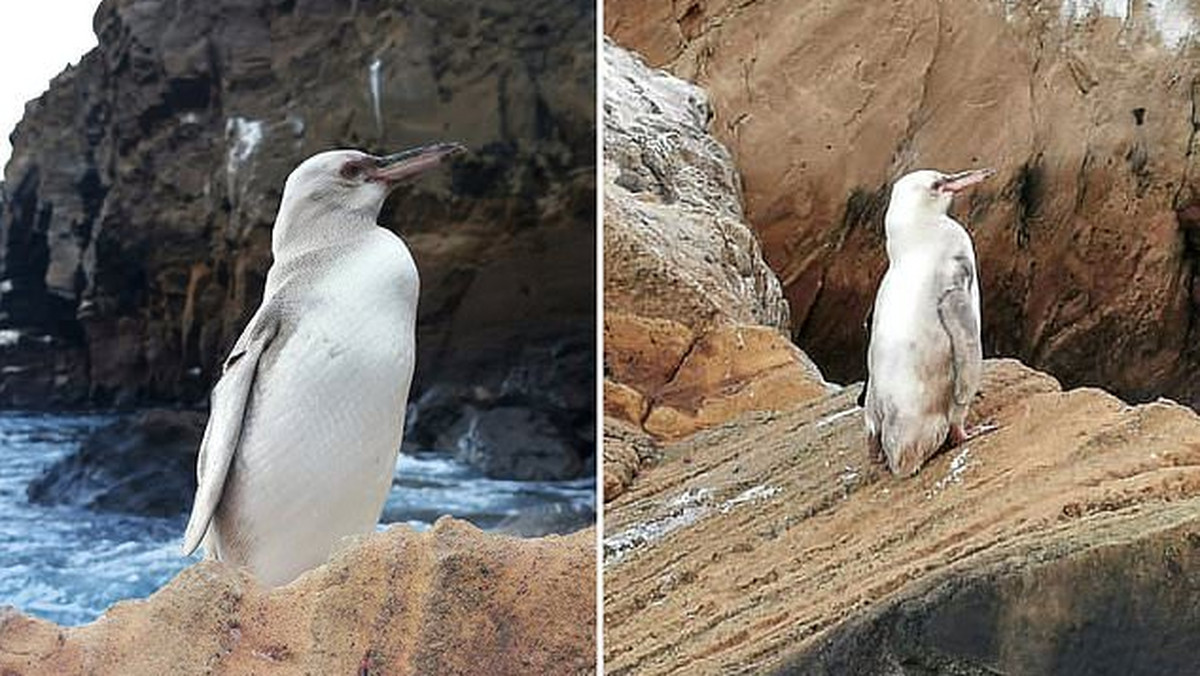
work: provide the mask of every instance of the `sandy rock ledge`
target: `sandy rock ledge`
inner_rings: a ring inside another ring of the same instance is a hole
[[[658,449],[660,460],[646,466],[606,508],[604,559],[606,669],[611,676],[670,674],[1194,674],[1200,634],[1200,415],[1167,400],[1133,407],[1096,388],[1062,391],[1055,379],[1010,360],[988,360],[972,422],[992,422],[999,428],[933,460],[914,479],[900,480],[868,461],[856,386],[787,411],[751,413]]]
[[[399,526],[366,538],[287,587],[270,591],[259,588],[246,574],[214,562],[196,563],[147,600],[118,603],[91,625],[67,629],[11,611],[0,612],[0,674],[388,674],[587,674],[595,671],[595,532],[589,529],[567,536],[525,540],[487,534],[464,522],[444,518],[426,533]]]

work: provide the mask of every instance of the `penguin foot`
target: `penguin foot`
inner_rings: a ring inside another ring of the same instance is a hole
[[[985,423],[972,427],[966,428],[956,425],[951,426],[948,438],[948,448],[954,448],[968,441],[998,430],[1000,426],[990,423]]]

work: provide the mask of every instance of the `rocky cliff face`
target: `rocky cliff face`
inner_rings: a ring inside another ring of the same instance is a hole
[[[604,235],[605,247],[604,393],[606,413],[661,438],[679,438],[730,419],[744,411],[761,409],[760,402],[782,398],[804,399],[824,393],[826,385],[815,365],[784,336],[788,312],[777,278],[763,260],[757,241],[742,214],[740,180],[729,153],[709,132],[710,111],[703,91],[669,74],[646,67],[638,57],[608,42],[604,45],[605,109]],[[608,495],[615,495],[636,469],[637,456],[623,455],[633,463],[622,470],[623,460],[614,455],[612,472],[606,465]]]
[[[735,157],[743,179],[746,217],[759,234],[766,259],[782,280],[795,337],[832,379],[844,382],[863,377],[863,320],[885,265],[881,221],[891,180],[911,169],[994,166],[1000,173],[954,207],[975,238],[982,272],[985,351],[1017,357],[1074,384],[1101,384],[1127,397],[1146,399],[1163,393],[1200,407],[1200,281],[1200,186],[1197,167],[1196,63],[1200,5],[1194,2],[939,3],[933,1],[800,3],[777,0],[746,3],[699,0],[680,3],[613,0],[606,5],[606,33],[655,64],[702,86],[711,98],[714,132]]]
[[[269,1],[184,4],[137,0],[104,0],[94,18],[100,46],[58,77],[44,96],[30,103],[14,137],[14,155],[5,172],[7,196],[0,226],[0,355],[0,403],[35,406],[203,400],[221,359],[260,298],[269,258],[270,230],[285,176],[301,159],[324,148],[349,146],[380,152],[440,139],[461,140],[474,151],[447,176],[415,185],[391,199],[380,221],[406,238],[422,273],[417,391],[439,388],[432,401],[470,402],[473,416],[499,406],[520,408],[561,443],[590,447],[594,297],[594,8],[591,2],[527,3]]]
[[[765,265],[753,232],[743,219],[740,177],[727,150],[708,131],[712,112],[704,91],[678,78],[647,67],[637,56],[606,41],[604,48],[605,107],[604,126],[604,238],[606,310],[676,321],[695,328],[730,322],[757,324],[786,328],[788,315],[776,275]]]
[[[676,219],[614,218],[607,212],[605,229],[683,232],[666,256],[627,256],[610,261],[605,272],[630,281],[629,291],[605,296],[605,664],[609,674],[1084,674],[1189,673],[1200,645],[1200,584],[1200,419],[1193,410],[1164,400],[1135,407],[1090,387],[1064,391],[1055,378],[1011,360],[989,360],[970,423],[992,422],[998,429],[936,458],[914,479],[897,479],[868,460],[857,386],[833,387],[774,327],[753,324],[763,296],[726,294],[727,261],[709,245],[719,228],[687,230]],[[873,73],[865,56],[861,72],[789,72],[796,63],[838,64],[844,56],[885,55],[880,40],[909,35],[913,42],[895,58],[916,58],[927,29],[941,35],[937,56],[926,104],[952,118],[960,113],[934,85],[952,65],[971,71],[1004,66],[1007,52],[965,60],[959,40],[995,50],[999,38],[918,14],[908,26],[910,5],[764,2],[721,6],[640,4],[617,1],[608,15],[615,33],[653,42],[652,59],[673,48],[673,68],[702,64],[695,76],[713,82],[717,134],[729,142],[746,177],[747,216],[764,235],[768,261],[803,259],[817,277],[783,279],[803,338],[857,330],[873,290],[884,259],[879,228],[886,175],[849,203],[850,221],[839,225],[817,220],[825,183],[869,175],[874,136],[854,139],[863,154],[827,160],[818,173],[793,172],[764,188],[764,170],[820,132],[841,134],[841,117],[827,130],[803,119],[785,124],[791,99],[779,98],[811,77],[819,80],[796,107],[828,105],[835,116],[847,80]],[[1086,274],[1115,298],[1132,287],[1099,277],[1129,262],[1091,269],[1054,246],[1052,222],[1027,211],[1024,240],[1013,254],[1036,274],[1044,307],[1015,304],[991,310],[1015,346],[1025,334],[1004,316],[1065,318],[1054,294],[1065,293],[1033,259],[1057,251],[1057,267]],[[1190,265],[1177,254],[1175,220],[1154,232],[1117,228],[1116,211],[1151,209],[1150,191],[1142,201],[1103,196],[1106,230],[1078,243],[1078,257],[1124,249],[1139,238],[1159,238],[1136,249],[1142,265]],[[1156,387],[1169,389],[1183,362],[1115,357],[1141,339],[1133,335],[1090,347],[1115,351],[1096,366],[1069,356],[1060,342],[1046,353],[1078,376],[1089,368],[1151,369]],[[1041,191],[1053,173],[1044,165],[1013,195],[987,193],[961,205],[979,222],[988,222],[1018,199],[1053,204]],[[631,100],[655,99],[649,110],[665,140],[675,131],[663,121],[686,88],[642,84],[668,76],[627,68]],[[768,187],[782,215],[809,208],[790,247],[772,249],[772,231],[760,229]],[[940,147],[931,109],[918,108],[904,162]],[[861,114],[881,119],[888,105],[907,115],[904,96],[880,86]],[[1126,328],[1148,317],[1116,303],[1097,310]],[[737,128],[774,123],[771,139],[762,129],[753,155]],[[1005,232],[989,235],[977,230],[984,267]],[[985,122],[1008,99],[969,99]],[[704,316],[688,292],[722,300],[721,310]],[[862,353],[840,339],[822,345],[848,351],[832,359],[860,363]],[[839,16],[806,39],[802,20],[828,14]],[[795,289],[810,282],[823,290],[808,305],[796,302]],[[1166,297],[1137,285],[1152,316]],[[960,121],[958,136],[1003,145]],[[751,96],[732,126],[722,107]],[[1079,291],[1078,318],[1100,292]],[[736,245],[748,261],[758,255],[753,242]],[[639,199],[657,205],[671,185]],[[947,13],[985,10],[958,4],[941,6]],[[857,26],[857,45],[837,32]],[[663,280],[703,280],[691,286],[661,284]],[[1082,30],[1097,30],[1104,20],[1093,16]],[[892,21],[876,14],[894,8],[901,14]],[[1076,327],[1098,341],[1094,325]],[[1000,130],[1027,124],[1018,116]],[[649,299],[635,297],[642,279]],[[1110,132],[1092,130],[1097,144]]]
[[[1060,390],[1057,381],[1010,360],[988,361],[972,421],[995,423],[999,429],[935,459],[915,479],[898,479],[868,460],[856,386],[809,402],[776,400],[776,412],[755,414],[658,449],[658,461],[605,509],[605,665],[610,674],[725,673],[866,674],[1088,674],[1189,673],[1200,644],[1200,589],[1195,572],[1200,566],[1200,416],[1169,401],[1132,407],[1097,389]]]
[[[443,519],[425,534],[401,526],[365,539],[285,588],[267,592],[243,574],[214,561],[195,564],[146,601],[119,603],[98,621],[83,627],[65,628],[10,611],[0,611],[0,670],[5,673],[174,674],[475,674],[485,665],[488,674],[583,674],[595,671],[595,535],[591,529],[565,538],[522,540],[484,534],[466,523]]]

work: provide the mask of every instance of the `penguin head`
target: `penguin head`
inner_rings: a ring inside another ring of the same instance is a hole
[[[287,178],[273,237],[273,250],[286,240],[305,237],[311,229],[327,222],[374,224],[389,193],[400,183],[438,166],[448,157],[465,151],[464,147],[455,143],[436,143],[380,157],[356,150],[330,150],[311,156],[294,169]],[[324,235],[328,233],[310,233],[314,235]]]
[[[351,211],[368,213],[373,220],[390,191],[396,186],[406,180],[438,166],[446,158],[465,150],[461,145],[453,143],[436,143],[380,157],[355,150],[332,150],[319,153],[308,158],[292,171],[286,182],[283,199],[285,203],[292,197],[335,205]]]
[[[922,214],[941,215],[947,213],[953,197],[958,192],[993,175],[996,171],[987,168],[965,171],[949,174],[934,170],[920,170],[909,173],[902,177],[893,185],[889,210],[896,208],[906,210],[915,215]]]

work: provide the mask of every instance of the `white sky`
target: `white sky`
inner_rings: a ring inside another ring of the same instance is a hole
[[[8,136],[23,115],[25,103],[41,95],[48,87],[50,80],[69,64],[77,63],[82,56],[97,44],[92,29],[92,18],[100,0],[3,0],[0,4],[0,138],[0,168],[7,164],[11,151]]]

